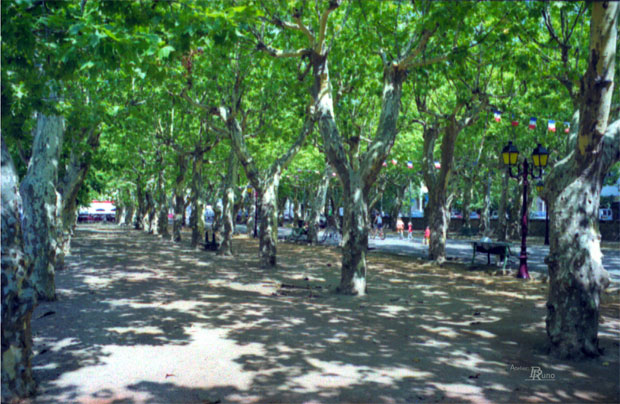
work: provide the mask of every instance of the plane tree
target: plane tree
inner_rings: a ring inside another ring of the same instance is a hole
[[[368,195],[395,140],[403,86],[410,71],[447,60],[458,45],[457,22],[467,7],[456,4],[451,14],[442,13],[430,2],[407,4],[401,3],[350,3],[346,8],[341,8],[341,1],[331,1],[315,14],[301,7],[286,11],[286,18],[281,10],[267,10],[265,22],[278,29],[267,30],[256,27],[252,30],[259,49],[276,58],[296,58],[305,62],[310,79],[308,83],[314,101],[313,108],[308,111],[308,115],[316,115],[326,155],[342,184],[344,200],[343,252],[339,290],[342,294],[361,295],[366,294],[366,250],[368,239]],[[359,70],[358,80],[368,83],[378,80],[383,84],[373,92],[381,97],[380,112],[371,142],[362,145],[358,134],[343,133],[339,130],[338,117],[334,102],[338,90],[334,90],[328,63],[333,60],[345,60]],[[350,12],[360,21],[366,20],[370,29],[364,32],[345,23]],[[374,51],[378,64],[369,65],[360,60],[353,60],[352,47],[362,50],[357,56],[367,60]],[[438,44],[447,37],[451,39],[443,46]]]

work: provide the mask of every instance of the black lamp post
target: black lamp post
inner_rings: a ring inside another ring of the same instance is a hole
[[[523,195],[522,218],[521,224],[522,232],[522,238],[519,271],[516,278],[530,279],[527,266],[527,249],[526,242],[528,227],[527,197],[528,181],[528,177],[534,180],[542,178],[543,172],[543,168],[546,167],[548,159],[548,151],[538,143],[532,154],[533,167],[531,167],[527,158],[523,158],[523,168],[518,170],[517,174],[513,174],[512,169],[513,166],[518,166],[517,162],[519,153],[518,149],[510,142],[503,148],[502,153],[504,164],[508,166],[508,173],[510,177],[517,179],[522,176],[523,184]],[[539,172],[536,174],[535,169]]]

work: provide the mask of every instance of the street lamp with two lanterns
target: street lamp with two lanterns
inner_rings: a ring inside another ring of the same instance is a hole
[[[522,241],[521,245],[520,264],[519,271],[517,275],[518,278],[528,279],[530,278],[527,265],[527,250],[526,241],[528,229],[528,203],[527,199],[528,191],[528,178],[534,180],[542,178],[543,170],[547,165],[549,152],[539,143],[532,153],[532,158],[533,166],[531,166],[527,158],[523,159],[522,168],[517,168],[517,173],[514,174],[512,168],[519,166],[518,161],[519,152],[516,146],[510,141],[502,150],[502,156],[504,164],[508,167],[508,173],[510,177],[517,179],[521,177],[523,181],[523,200],[521,226]],[[541,192],[544,185],[540,180],[536,185],[536,189]]]

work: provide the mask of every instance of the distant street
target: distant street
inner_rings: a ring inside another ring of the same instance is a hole
[[[428,247],[422,244],[422,237],[414,237],[412,241],[402,240],[390,233],[385,240],[371,239],[369,243],[369,248],[400,255],[406,255],[421,258],[426,258],[428,253]],[[547,266],[544,262],[544,258],[548,255],[549,250],[548,246],[533,245],[528,247],[528,271],[547,274]],[[471,262],[472,254],[472,247],[469,241],[464,240],[448,239],[446,249],[448,258],[458,259],[463,262]],[[603,263],[606,269],[610,274],[611,282],[620,285],[620,251],[613,249],[603,249]],[[520,243],[512,243],[511,250],[513,256],[506,267],[512,269],[518,269],[520,249]],[[291,228],[279,227],[278,233],[281,238],[291,234]],[[487,255],[478,253],[475,262],[481,264],[487,264]],[[237,225],[237,229],[242,232],[246,231],[246,225]],[[491,264],[495,263],[496,256],[491,255]]]

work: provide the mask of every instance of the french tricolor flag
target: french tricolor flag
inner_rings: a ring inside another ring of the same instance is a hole
[[[435,161],[434,163],[434,167],[437,169],[440,169],[441,167],[441,165],[439,161]]]
[[[407,167],[410,169],[413,169],[413,165],[412,161],[408,161],[407,163]]]
[[[570,131],[570,123],[568,122],[564,122],[564,126],[565,126],[564,132],[568,134]]]
[[[537,118],[533,117],[530,118],[528,129],[534,129],[536,128],[536,124]]]
[[[383,167],[387,167],[387,163],[384,161],[382,164]]]
[[[556,132],[556,128],[555,121],[553,120],[548,120],[548,130],[552,132]]]
[[[494,118],[496,122],[500,122],[501,120],[501,112],[496,110],[495,112],[494,110]]]
[[[392,159],[391,161],[393,165],[397,165],[397,160],[396,159]]]
[[[518,127],[519,123],[518,121],[513,119],[511,122],[511,125],[516,127],[517,125]]]

